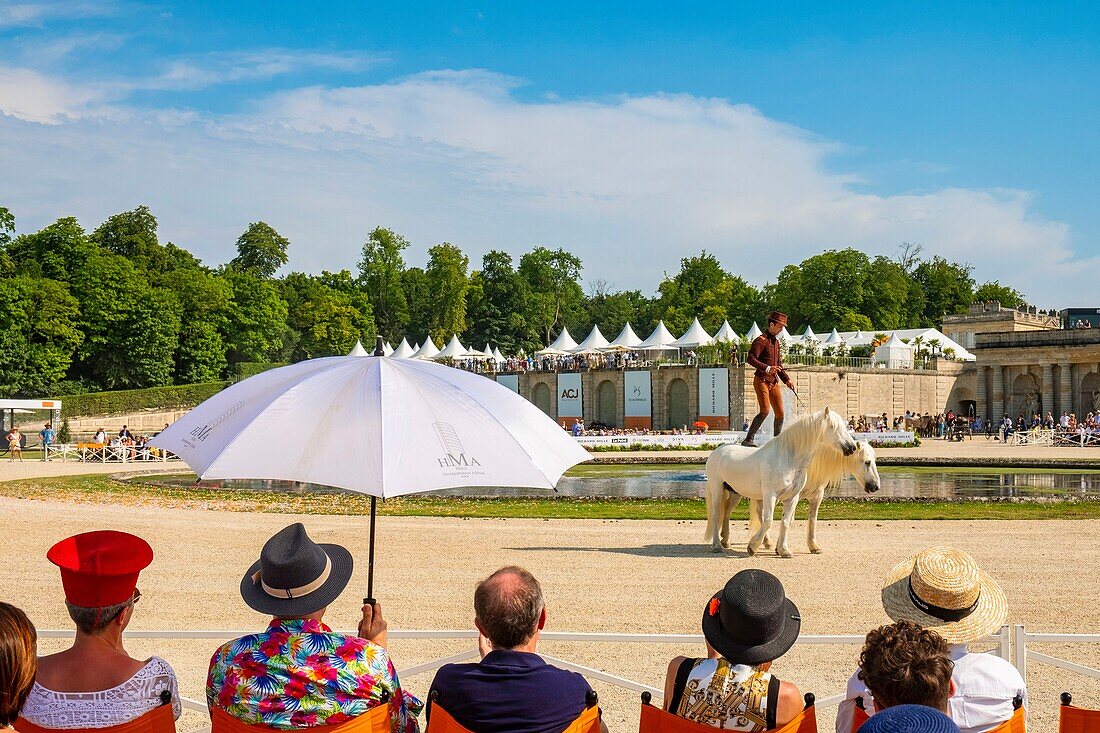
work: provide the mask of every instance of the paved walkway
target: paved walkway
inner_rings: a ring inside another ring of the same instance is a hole
[[[56,459],[48,462],[37,460],[13,461],[0,461],[0,482],[48,477],[124,473],[176,473],[190,471],[184,462],[176,460],[164,462],[158,461],[120,463],[83,462],[75,460],[63,461]]]

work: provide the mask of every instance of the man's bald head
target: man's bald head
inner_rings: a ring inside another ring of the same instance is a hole
[[[525,569],[515,566],[506,566],[496,571],[476,587],[474,599],[475,615],[480,626],[495,648],[502,649],[511,649],[526,643],[537,631],[544,604],[541,587],[535,577]]]

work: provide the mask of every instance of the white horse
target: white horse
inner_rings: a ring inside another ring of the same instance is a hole
[[[776,550],[783,558],[792,556],[786,545],[786,535],[792,521],[797,500],[807,486],[813,459],[822,449],[846,456],[854,455],[860,447],[852,438],[843,417],[827,409],[792,423],[785,431],[760,448],[748,448],[736,445],[721,446],[712,452],[706,464],[707,487],[706,498],[708,519],[707,536],[712,540],[712,548],[716,553],[728,546],[728,516],[742,496],[760,501],[760,525],[750,540],[748,550],[753,555],[767,536],[777,502],[784,502],[783,527]]]
[[[856,452],[849,456],[830,449],[820,449],[811,462],[808,476],[801,498],[808,500],[807,544],[811,553],[818,554],[822,551],[816,540],[816,529],[818,510],[828,487],[837,485],[845,476],[850,475],[862,484],[866,493],[876,492],[881,487],[874,449],[867,441],[858,441]],[[763,501],[750,498],[749,529],[751,535],[759,529],[762,518]],[[787,558],[791,555],[782,553],[786,548],[786,526],[782,524],[777,553]],[[736,506],[740,497],[727,497],[728,507],[726,515],[727,523],[729,515]],[[768,538],[765,533],[763,548],[771,547]]]

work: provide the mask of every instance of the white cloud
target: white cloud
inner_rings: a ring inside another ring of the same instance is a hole
[[[0,113],[31,122],[53,124],[87,115],[100,106],[109,96],[102,87],[91,85],[76,85],[54,78],[45,76],[29,69],[0,66]]]
[[[243,51],[215,52],[174,59],[168,62],[164,70],[155,76],[132,82],[134,88],[170,90],[193,90],[220,84],[273,78],[293,73],[323,70],[350,72],[361,71],[381,61],[381,57],[351,52],[317,52],[278,48],[268,48]]]
[[[48,21],[58,19],[77,19],[110,15],[115,11],[115,3],[105,0],[56,0],[52,2],[19,3],[15,2],[0,2],[0,27],[17,27],[40,26]]]
[[[706,248],[755,283],[774,278],[781,267],[827,248],[855,246],[872,254],[894,254],[900,241],[922,241],[926,253],[973,262],[978,279],[999,279],[1021,289],[1042,305],[1063,305],[1070,288],[1090,289],[1067,225],[1037,216],[1033,194],[1024,191],[951,189],[904,195],[878,195],[857,173],[832,170],[832,157],[842,148],[807,131],[769,118],[750,106],[686,95],[621,96],[582,101],[520,100],[517,80],[483,71],[426,73],[386,84],[342,88],[308,87],[257,100],[247,113],[224,117],[159,110],[113,118],[69,122],[49,129],[12,120],[0,122],[0,157],[13,161],[15,200],[6,203],[32,227],[72,212],[93,224],[108,214],[146,201],[161,218],[163,235],[216,262],[230,258],[233,241],[249,221],[264,218],[292,238],[292,267],[306,269],[353,267],[363,235],[375,224],[391,225],[414,240],[420,253],[444,238],[464,247],[474,262],[489,248],[503,248],[517,254],[536,244],[568,247],[585,260],[585,277],[651,291],[663,271],[676,269],[679,258]],[[79,114],[54,112],[37,114],[49,121],[70,120]]]

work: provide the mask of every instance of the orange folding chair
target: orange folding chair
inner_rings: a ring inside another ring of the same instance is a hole
[[[857,733],[862,726],[870,717],[866,711],[865,704],[863,696],[857,696],[855,700],[856,705],[853,714],[851,733]]]
[[[316,726],[305,729],[313,733],[391,733],[390,706],[384,702],[365,713],[340,724],[325,726]],[[244,723],[219,707],[212,707],[211,712],[212,727],[210,733],[261,733],[267,731],[275,731],[276,729],[265,725]]]
[[[86,733],[93,731],[97,733],[176,733],[173,707],[170,703],[164,704],[128,722],[112,726],[90,729],[79,729]],[[15,722],[13,726],[18,733],[70,733],[67,729],[44,728],[19,717]],[[79,733],[79,731],[72,731],[71,733]]]
[[[1012,700],[1014,711],[1012,717],[995,728],[991,729],[986,733],[1026,733],[1025,722],[1025,711],[1022,705],[1022,697],[1018,695]],[[862,696],[858,696],[856,700],[856,707],[854,713],[852,727],[852,733],[858,733],[859,728],[869,719]]]
[[[1061,697],[1061,703],[1059,717],[1059,733],[1093,733],[1100,730],[1100,710],[1095,710],[1079,708],[1072,705],[1072,695],[1068,692],[1062,692]]]
[[[431,710],[426,733],[476,733],[457,723],[451,715],[438,704],[439,691],[433,690],[430,695],[431,703]],[[586,709],[561,733],[600,733],[601,729],[597,694],[593,691],[589,691],[586,700]]]
[[[715,728],[682,718],[651,704],[652,697],[649,692],[643,692],[639,729],[639,733],[713,733]],[[814,733],[818,731],[814,706],[815,698],[812,692],[804,695],[806,704],[803,710],[787,724],[774,729],[767,733]]]

